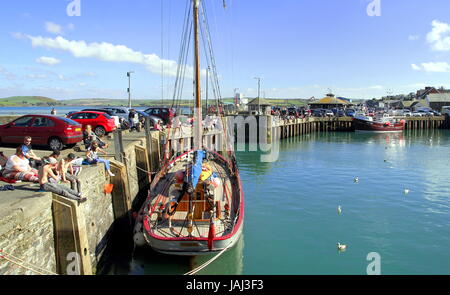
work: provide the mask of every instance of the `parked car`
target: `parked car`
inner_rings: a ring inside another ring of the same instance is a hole
[[[104,109],[109,110],[114,112],[114,115],[119,117],[127,121],[129,120],[129,108],[125,107],[104,107]]]
[[[347,109],[345,112],[345,113],[347,116],[354,117],[356,113],[355,110],[351,109]]]
[[[328,109],[326,110],[324,110],[324,115],[329,117],[333,117],[334,115],[333,111]]]
[[[92,129],[97,136],[101,137],[108,134],[108,133],[113,132],[116,128],[115,120],[110,116],[106,113],[102,112],[88,111],[81,112],[75,113],[70,115],[69,118],[79,123],[83,126],[83,130],[85,130],[87,125],[91,125]]]
[[[289,116],[293,116],[298,117],[300,115],[297,109],[298,108],[292,107],[290,107],[287,109],[288,113]]]
[[[422,116],[423,117],[428,116],[432,116],[435,115],[431,112],[427,110],[418,110],[417,112],[421,114]]]
[[[424,115],[422,113],[414,111],[413,113],[412,111],[412,116],[415,117],[421,117]]]
[[[450,106],[443,106],[441,110],[442,115],[449,115],[450,117]]]
[[[412,112],[410,110],[406,109],[404,109],[403,112],[403,116],[410,117],[412,116]]]
[[[323,117],[324,115],[324,110],[322,109],[316,109],[312,110],[312,116],[317,117]]]
[[[121,125],[120,121],[121,121],[119,116],[115,115],[117,114],[112,110],[108,109],[95,108],[92,108],[88,109],[83,109],[82,112],[88,111],[101,112],[107,113],[108,115],[112,117],[115,121],[116,128],[120,128]]]
[[[63,149],[64,145],[70,147],[74,146],[83,139],[82,126],[78,123],[68,118],[43,115],[25,115],[5,125],[0,125],[0,143],[22,144],[25,136],[31,136],[33,139],[33,144],[40,146],[46,146],[53,150],[59,150]]]
[[[136,114],[137,113],[139,117],[139,121],[143,124],[145,123],[145,119],[149,119],[150,121],[150,125],[152,126],[157,122],[159,122],[161,125],[163,122],[164,121],[160,118],[149,114],[143,111],[136,110]]]
[[[153,107],[146,109],[144,112],[150,115],[152,115],[160,118],[163,120],[164,124],[169,124],[174,117],[175,116],[175,112],[172,108],[162,107]]]
[[[77,112],[79,111],[71,111],[67,113],[66,116],[67,117],[72,114]]]
[[[434,116],[440,116],[443,115],[439,112],[434,110],[430,110],[431,114],[432,112]]]
[[[340,109],[338,111],[337,109],[336,116],[341,117],[347,116],[346,115],[345,113],[344,110]]]

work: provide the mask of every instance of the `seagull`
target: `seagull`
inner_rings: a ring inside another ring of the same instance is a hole
[[[338,214],[341,214],[342,212],[341,206],[339,205],[337,209]]]
[[[407,194],[411,191],[409,189],[404,189],[404,194]]]
[[[341,251],[345,251],[347,247],[347,245],[340,244],[338,241],[337,246],[338,250]]]
[[[359,182],[359,178],[357,177],[355,177],[354,180],[355,183],[358,183]]]

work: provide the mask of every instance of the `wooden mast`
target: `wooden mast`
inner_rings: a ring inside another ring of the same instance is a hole
[[[195,75],[194,79],[195,83],[195,96],[196,104],[195,102],[194,133],[194,149],[202,149],[203,145],[202,144],[202,130],[203,132],[202,123],[202,116],[201,93],[201,68],[200,59],[199,36],[199,8],[200,0],[193,0],[193,13],[194,21],[193,19],[194,31],[194,38],[195,70]]]

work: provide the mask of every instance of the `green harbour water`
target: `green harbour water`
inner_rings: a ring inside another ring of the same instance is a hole
[[[381,274],[450,274],[450,130],[419,130],[396,134],[317,133],[281,140],[278,161],[271,163],[262,163],[260,152],[236,152],[245,193],[245,218],[244,233],[238,244],[197,274],[292,275],[341,275],[346,274],[365,275],[369,262],[366,255],[376,251],[381,257]],[[155,253],[149,248],[140,248],[131,253],[112,258],[108,270],[110,274],[183,274],[209,260],[213,256],[193,258],[169,256]],[[346,252],[339,252],[336,245],[339,242],[348,246]],[[340,215],[337,211],[338,205],[343,209]]]

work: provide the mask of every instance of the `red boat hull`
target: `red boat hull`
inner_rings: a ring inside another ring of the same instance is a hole
[[[403,120],[399,122],[393,123],[385,122],[387,123],[372,121],[364,120],[356,118],[353,119],[355,130],[355,131],[376,132],[401,132],[403,131],[405,127],[405,123]]]

